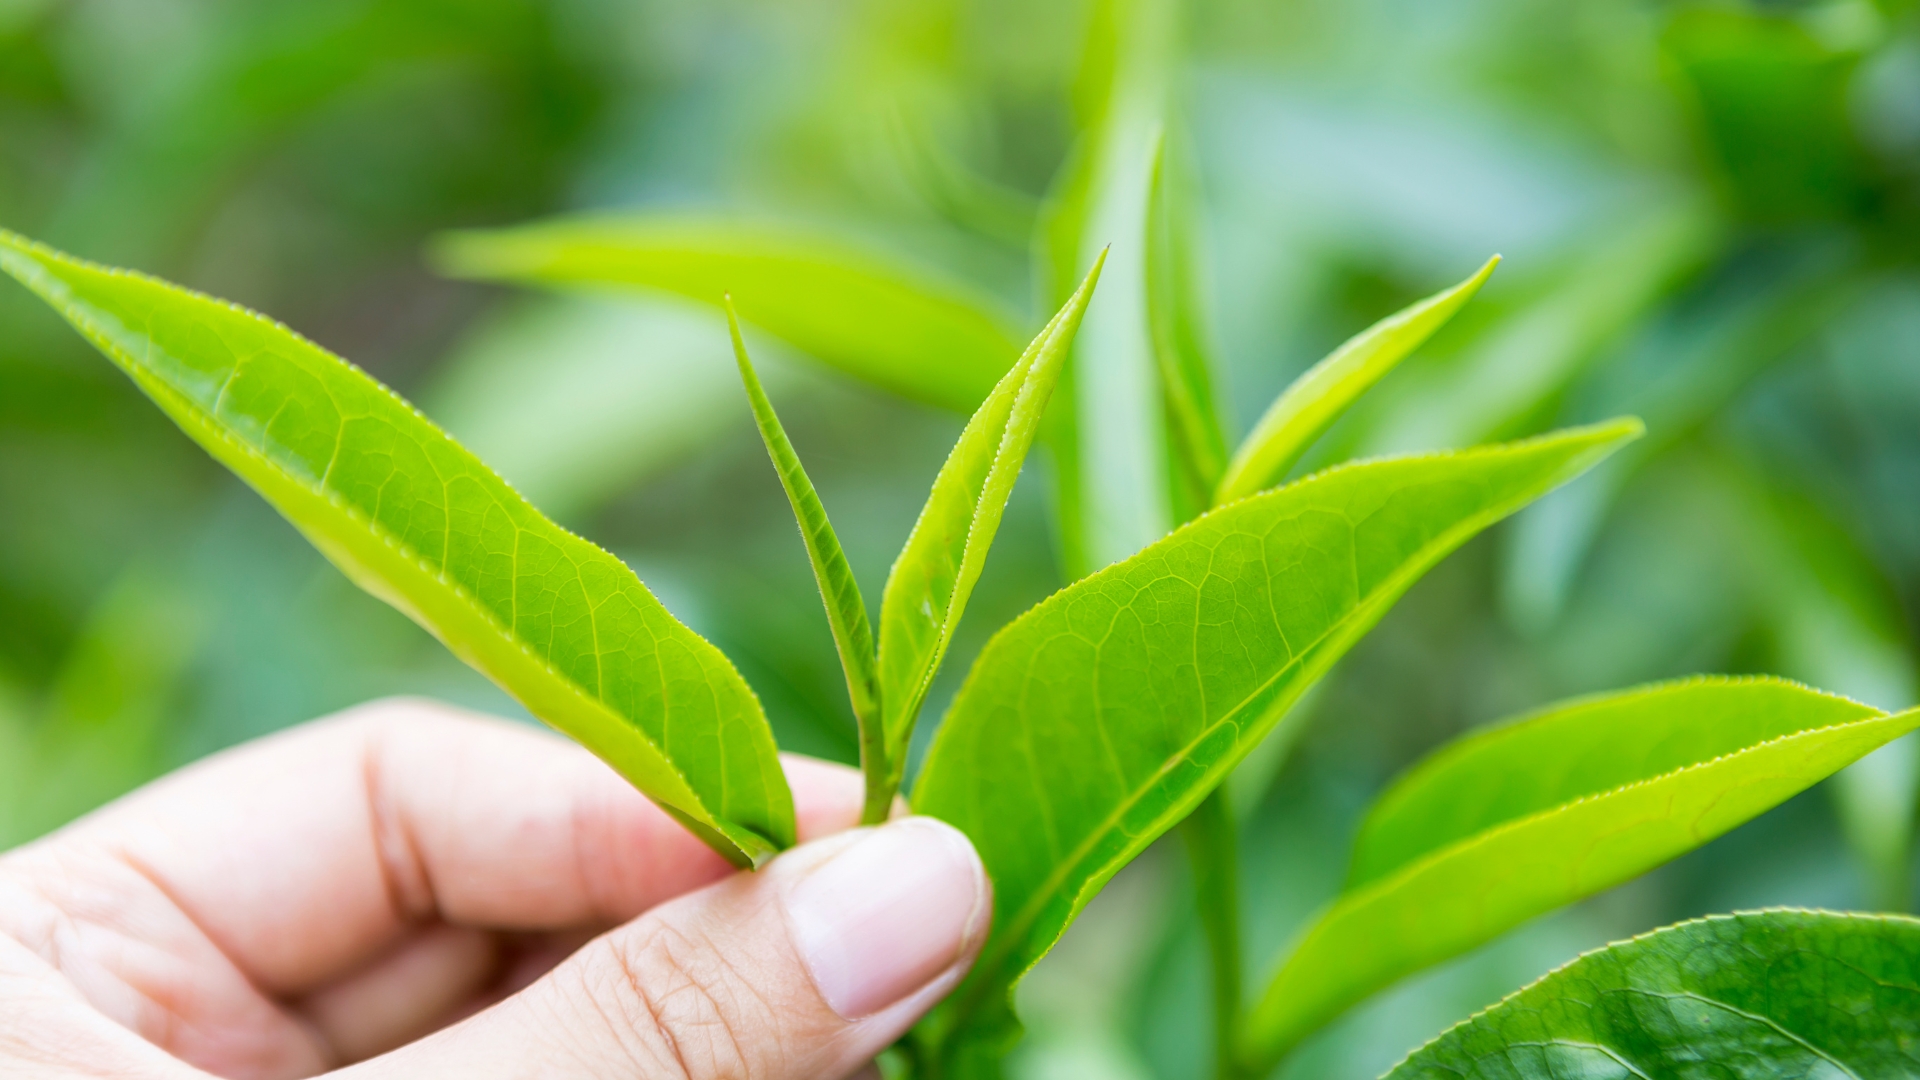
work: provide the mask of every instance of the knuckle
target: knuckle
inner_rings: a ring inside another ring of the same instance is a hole
[[[598,1016],[615,1028],[616,1042],[641,1076],[669,1076],[679,1080],[747,1080],[758,1075],[764,1061],[779,1051],[764,1044],[779,1037],[778,1013],[748,978],[728,964],[712,942],[650,919],[604,939],[609,992],[594,995]]]

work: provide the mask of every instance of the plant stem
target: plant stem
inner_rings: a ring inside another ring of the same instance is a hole
[[[864,779],[865,801],[860,822],[862,826],[880,825],[889,820],[898,784],[887,755],[881,718],[877,715],[860,718],[860,761]]]
[[[1242,1014],[1241,936],[1237,828],[1222,785],[1208,795],[1182,825],[1182,835],[1192,863],[1198,913],[1207,940],[1211,972],[1215,1041],[1215,1075],[1221,1080],[1239,1080],[1245,1075],[1240,1066],[1237,1046]]]

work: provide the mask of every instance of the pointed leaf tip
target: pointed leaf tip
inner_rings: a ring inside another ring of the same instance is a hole
[[[1358,838],[1348,887],[1299,940],[1252,1013],[1246,1034],[1250,1061],[1269,1065],[1312,1032],[1366,996],[1413,972],[1464,952],[1531,918],[1637,876],[1743,823],[1920,724],[1918,714],[1890,714],[1776,678],[1697,677],[1560,703],[1517,720],[1490,726],[1443,747],[1395,783],[1368,814]]]

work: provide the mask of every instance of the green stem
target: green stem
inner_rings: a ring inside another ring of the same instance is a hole
[[[1198,914],[1207,940],[1211,972],[1215,1043],[1215,1075],[1221,1080],[1241,1080],[1246,1075],[1240,1064],[1237,1048],[1242,1015],[1241,936],[1237,828],[1222,785],[1209,794],[1183,824],[1182,835],[1193,866]]]
[[[860,717],[860,760],[865,786],[865,799],[860,824],[866,826],[883,824],[890,818],[894,799],[898,789],[898,784],[887,756],[884,734],[880,716]]]

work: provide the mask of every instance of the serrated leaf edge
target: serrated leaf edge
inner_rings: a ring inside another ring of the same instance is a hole
[[[146,376],[140,381],[165,395],[194,418],[201,428],[247,458],[257,462],[329,504],[461,600],[504,641],[577,696],[612,715],[656,752],[722,835],[721,825],[759,835],[734,822],[725,822],[708,807],[678,765],[644,731],[622,717],[514,635],[466,590],[408,545],[332,491],[314,487],[250,445],[233,437],[206,411],[148,373],[148,367],[118,345],[70,301],[47,301],[65,319],[76,326],[90,342]],[[229,312],[281,332],[349,368],[410,413],[443,440],[463,451],[530,508],[534,505],[508,481],[431,420],[413,404],[360,367],[273,318],[239,304],[135,270],[95,263],[0,227],[0,248],[42,256],[104,275],[159,286],[220,307]],[[626,568],[625,562],[597,544],[553,522],[553,527]],[[764,863],[777,848],[769,838],[760,837],[767,845],[767,852],[739,851],[755,868]],[[764,717],[764,705],[742,675],[741,683]],[[717,646],[714,651],[738,677],[739,671]],[[35,267],[39,274],[50,274],[44,267]]]

